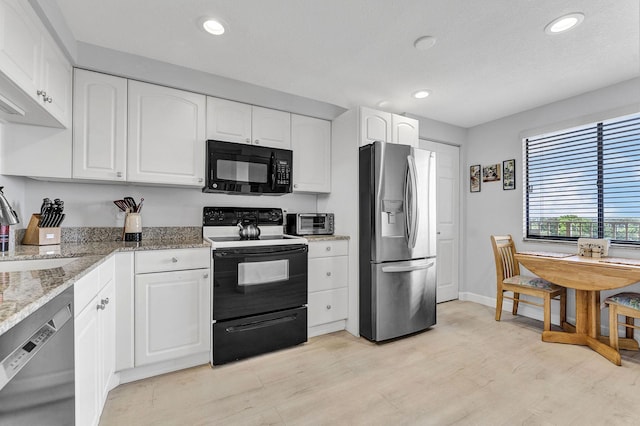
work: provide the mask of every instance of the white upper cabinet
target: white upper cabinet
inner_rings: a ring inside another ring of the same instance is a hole
[[[331,189],[331,122],[324,120],[292,114],[291,119],[291,132],[293,155],[293,192],[317,192],[328,193]]]
[[[392,114],[375,110],[365,107],[360,107],[360,135],[361,133],[360,145],[366,145],[376,141],[390,142],[391,138]]]
[[[252,106],[247,104],[211,97],[207,97],[207,139],[241,143],[251,143],[251,122]]]
[[[392,135],[391,142],[399,144],[409,145],[414,147],[418,147],[419,139],[419,124],[418,120],[394,114],[392,116]]]
[[[365,107],[360,107],[360,146],[366,145],[375,141],[379,141],[409,145],[414,147],[418,147],[419,139],[419,124],[418,120],[395,114],[379,111]]]
[[[291,113],[259,107],[252,106],[252,140],[253,144],[283,149],[291,149]]]
[[[70,64],[55,44],[38,18],[26,1],[12,0],[0,0],[0,92],[2,96],[2,118],[9,121],[55,127],[69,128],[71,120],[71,93],[72,71]],[[6,104],[11,109],[13,113],[7,113]]]
[[[126,181],[127,147],[127,79],[104,74],[76,69],[74,81],[73,134],[73,177],[83,179],[94,179],[118,181]]]
[[[212,97],[207,97],[207,139],[241,143],[246,143],[284,149],[291,149],[291,117],[290,113]]]
[[[134,81],[129,81],[128,92],[128,136],[127,181],[132,182],[140,182],[199,187],[204,185],[205,142],[206,96],[161,86]]]

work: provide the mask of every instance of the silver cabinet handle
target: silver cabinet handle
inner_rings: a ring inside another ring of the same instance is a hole
[[[326,251],[331,251],[331,246],[327,246],[326,249]]]
[[[171,261],[174,263],[177,263],[178,262],[178,258],[176,257],[172,257]]]
[[[198,178],[198,182],[201,183],[205,180],[202,178]]]
[[[259,139],[255,139],[254,143],[255,141],[255,144],[260,144],[260,143]]]
[[[326,272],[326,276],[329,277],[333,274],[330,272]]]
[[[106,298],[101,300],[101,304],[104,305],[105,305],[109,304],[109,300],[110,301],[108,297]]]
[[[298,188],[298,184],[294,184],[294,188]]]
[[[330,310],[332,307],[329,303],[326,307],[327,310]]]
[[[121,172],[117,172],[116,175],[119,179],[120,178],[123,176],[123,173]]]
[[[206,273],[203,275],[203,279],[204,277],[205,279],[209,277],[209,275],[210,274]]]
[[[104,310],[105,308],[105,304],[102,303],[102,304],[97,305],[96,308],[98,310]]]
[[[45,91],[41,89],[42,90],[37,90],[37,94],[38,96],[42,96],[43,98],[46,97],[46,91]]]
[[[52,97],[48,96],[44,97],[43,96],[43,101],[45,102],[52,103]]]
[[[248,143],[251,143],[251,139],[250,138],[246,138],[246,140],[244,140]]]

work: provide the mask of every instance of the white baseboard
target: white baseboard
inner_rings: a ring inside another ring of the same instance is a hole
[[[468,292],[459,292],[459,300],[468,301],[495,308],[496,304],[496,300],[495,297],[490,297]],[[522,303],[518,306],[518,315],[542,321],[544,320],[543,308]],[[558,300],[552,300],[551,312],[552,310],[551,319],[552,324],[559,325],[560,319],[559,313],[560,309]],[[511,312],[514,303],[508,299],[503,299],[503,312]],[[567,315],[567,321],[575,324],[575,317],[570,317],[568,312]],[[608,332],[608,326],[606,328]]]
[[[209,362],[209,352],[204,352],[202,353],[186,356],[175,360],[165,361],[133,368],[118,372],[119,376],[119,383],[122,384],[171,372],[210,363]]]
[[[308,338],[330,333],[342,330],[345,330],[346,320],[340,320],[334,322],[313,326],[308,328]]]

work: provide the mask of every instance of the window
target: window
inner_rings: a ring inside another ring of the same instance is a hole
[[[636,114],[533,137],[525,139],[525,233],[527,238],[575,241],[578,237],[598,238],[609,238],[614,242],[640,245],[640,114]]]

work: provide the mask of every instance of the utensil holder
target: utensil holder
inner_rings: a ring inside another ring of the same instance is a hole
[[[127,213],[125,218],[124,231],[124,241],[131,241],[138,242],[142,240],[142,222],[140,213]]]
[[[23,245],[34,245],[39,246],[60,244],[61,240],[61,227],[37,227],[40,220],[40,214],[32,214],[22,242]]]

